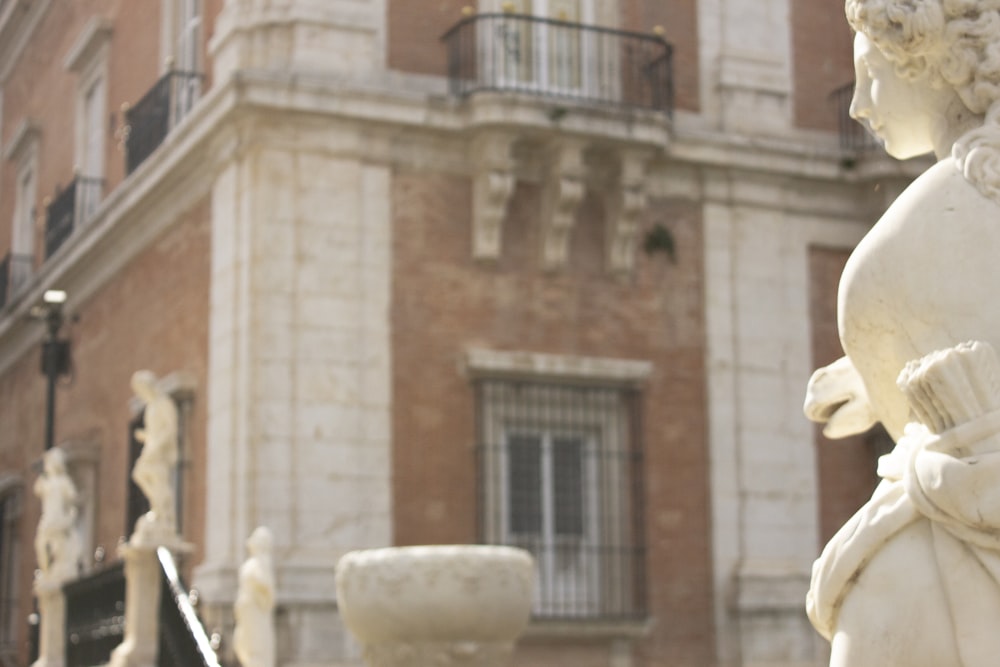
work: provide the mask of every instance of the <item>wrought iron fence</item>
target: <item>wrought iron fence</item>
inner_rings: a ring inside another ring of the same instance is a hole
[[[646,612],[642,453],[638,390],[599,386],[580,386],[494,379],[476,380],[480,538],[484,543],[517,546],[535,555],[537,582],[532,612],[536,618],[568,620],[643,620]]]
[[[840,143],[841,149],[848,152],[857,153],[881,149],[881,145],[877,138],[872,135],[863,124],[850,117],[850,107],[855,85],[853,81],[838,88],[831,92],[829,98],[836,110],[838,120]]]
[[[162,589],[160,611],[160,634],[158,667],[219,667],[218,659],[212,647],[208,636],[191,603],[187,592],[180,579],[175,562],[171,553],[167,548],[159,547],[157,553],[161,568]]]
[[[447,49],[451,94],[464,96],[483,91],[508,91],[619,107],[652,109],[672,113],[673,106],[672,46],[658,36],[637,33],[526,15],[485,13],[464,18],[442,37]]]
[[[125,115],[126,127],[125,139],[126,155],[126,173],[131,173],[156,150],[166,137],[172,128],[188,114],[200,96],[203,76],[196,72],[174,70],[164,74],[144,96],[139,102],[129,108]]]
[[[66,599],[66,667],[87,667],[108,663],[112,650],[123,640],[125,624],[125,593],[126,585],[123,562],[119,561],[91,574],[66,584],[64,588]]]
[[[29,255],[14,253],[7,253],[0,262],[0,309],[7,305],[20,290],[22,286],[26,284],[32,275],[34,258]]]

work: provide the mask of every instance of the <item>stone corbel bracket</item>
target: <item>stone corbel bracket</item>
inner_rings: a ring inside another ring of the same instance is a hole
[[[552,144],[552,158],[545,176],[542,204],[541,234],[543,267],[548,270],[556,270],[564,267],[568,260],[569,238],[585,190],[584,181],[584,147],[581,143],[560,139]]]
[[[647,166],[650,158],[648,154],[638,151],[623,151],[619,157],[618,177],[612,181],[606,192],[605,210],[606,214],[606,260],[610,271],[614,273],[628,273],[634,270],[640,218],[647,202],[645,182]]]
[[[477,260],[495,260],[499,258],[502,245],[502,226],[507,213],[507,207],[516,182],[513,172],[513,160],[511,156],[513,138],[509,135],[491,133],[475,137],[472,143],[472,153],[476,171],[474,178],[473,195],[473,257]]]

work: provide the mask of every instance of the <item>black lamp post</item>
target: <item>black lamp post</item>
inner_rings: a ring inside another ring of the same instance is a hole
[[[54,442],[55,398],[56,383],[59,377],[68,373],[70,364],[70,352],[69,341],[58,338],[64,320],[63,305],[66,299],[66,292],[59,290],[47,290],[43,297],[43,304],[32,309],[32,316],[45,322],[46,329],[46,338],[42,344],[41,373],[47,377],[47,386],[45,424],[45,451],[52,449]]]

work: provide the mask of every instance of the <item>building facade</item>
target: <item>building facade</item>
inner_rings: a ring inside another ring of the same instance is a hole
[[[129,376],[140,367],[153,370],[181,408],[182,450],[177,482],[182,533],[195,549],[183,566],[207,628],[220,634],[225,657],[244,541],[258,524],[272,528],[278,572],[279,663],[287,665],[359,665],[358,650],[338,620],[332,568],[347,550],[390,545],[487,542],[519,545],[535,553],[539,583],[531,626],[515,657],[518,665],[805,667],[822,663],[822,650],[803,613],[810,566],[825,538],[871,493],[877,437],[827,448],[800,412],[810,370],[836,357],[835,286],[848,252],[916,169],[843,141],[834,91],[852,80],[851,38],[839,4],[782,0],[341,0],[0,0],[0,403],[0,662],[26,665],[37,499],[30,493],[43,449],[47,395],[37,356],[46,328],[31,315],[49,288],[67,291],[61,335],[70,341],[72,364],[55,388],[55,442],[65,450],[80,493],[80,536],[89,555],[80,572],[104,568],[136,515],[130,495],[131,432],[142,415],[130,399]]]

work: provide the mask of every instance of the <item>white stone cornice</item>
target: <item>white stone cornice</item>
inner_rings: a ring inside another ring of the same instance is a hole
[[[100,50],[110,39],[113,27],[111,21],[105,17],[95,16],[88,21],[65,57],[64,66],[67,70],[77,73],[82,73]]]
[[[650,361],[613,358],[550,354],[521,351],[505,351],[483,348],[471,347],[466,350],[465,371],[472,376],[504,377],[528,379],[549,379],[630,386],[645,382],[653,372],[653,365]]]

